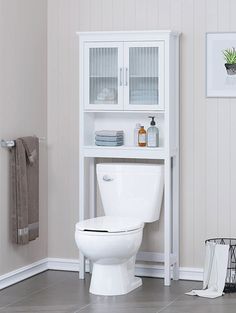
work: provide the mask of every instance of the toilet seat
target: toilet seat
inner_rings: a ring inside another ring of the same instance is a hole
[[[85,220],[77,223],[76,226],[76,230],[87,232],[114,233],[120,233],[133,231],[144,227],[144,223],[138,219],[134,218],[125,217],[107,216],[101,216],[103,217],[98,217],[90,219]]]

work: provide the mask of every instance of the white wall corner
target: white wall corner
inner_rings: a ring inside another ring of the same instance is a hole
[[[0,276],[0,290],[14,284],[31,277],[35,275],[45,271],[48,270],[48,259],[46,258],[15,270],[8,273]]]

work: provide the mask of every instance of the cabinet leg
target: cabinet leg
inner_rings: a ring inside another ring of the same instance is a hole
[[[84,208],[85,196],[84,192],[85,176],[84,174],[85,170],[85,164],[84,159],[85,158],[81,157],[80,162],[80,168],[79,166],[80,171],[79,176],[79,219],[80,221],[84,220]],[[84,279],[85,277],[85,259],[84,255],[80,252],[79,253],[79,277],[80,279]]]
[[[90,173],[89,184],[90,188],[89,189],[89,195],[90,213],[90,218],[94,218],[96,216],[97,204],[97,194],[96,189],[97,191],[96,184],[96,167],[95,160],[94,158],[90,158],[89,163],[89,169]]]
[[[165,161],[165,181],[164,202],[164,285],[166,286],[170,286],[171,282],[171,275],[170,270],[171,266],[170,262],[171,250],[171,160],[172,159],[168,158]]]
[[[97,197],[96,178],[96,165],[95,158],[90,158],[89,160],[90,178],[89,186],[90,186],[89,190],[89,194],[90,212],[90,218],[92,218],[96,217],[97,211]],[[89,264],[89,271],[91,275],[92,273],[93,267],[93,263],[90,259]]]
[[[79,277],[80,279],[84,279],[85,277],[85,259],[84,255],[80,252],[79,261],[80,262],[79,265]]]
[[[173,279],[178,281],[179,277],[179,158],[178,153],[173,159],[173,253],[176,261],[173,267]]]
[[[173,265],[173,280],[179,280],[179,264],[178,259]]]
[[[93,262],[91,261],[89,261],[89,273],[92,274],[93,268]]]

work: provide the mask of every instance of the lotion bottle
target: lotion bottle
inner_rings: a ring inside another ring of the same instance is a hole
[[[144,126],[141,126],[141,127],[138,134],[138,143],[139,147],[145,147],[146,145],[146,129],[145,131]]]
[[[151,117],[151,121],[150,126],[147,131],[147,146],[150,147],[158,147],[159,145],[159,131],[157,127],[155,126],[156,124],[154,119],[156,118],[153,116],[149,116],[150,119]]]

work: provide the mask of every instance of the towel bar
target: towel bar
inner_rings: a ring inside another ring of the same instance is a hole
[[[15,140],[1,140],[1,147],[6,148],[10,148],[15,146]],[[41,142],[46,141],[46,138],[45,137],[41,137],[40,139],[39,137],[39,142]]]

